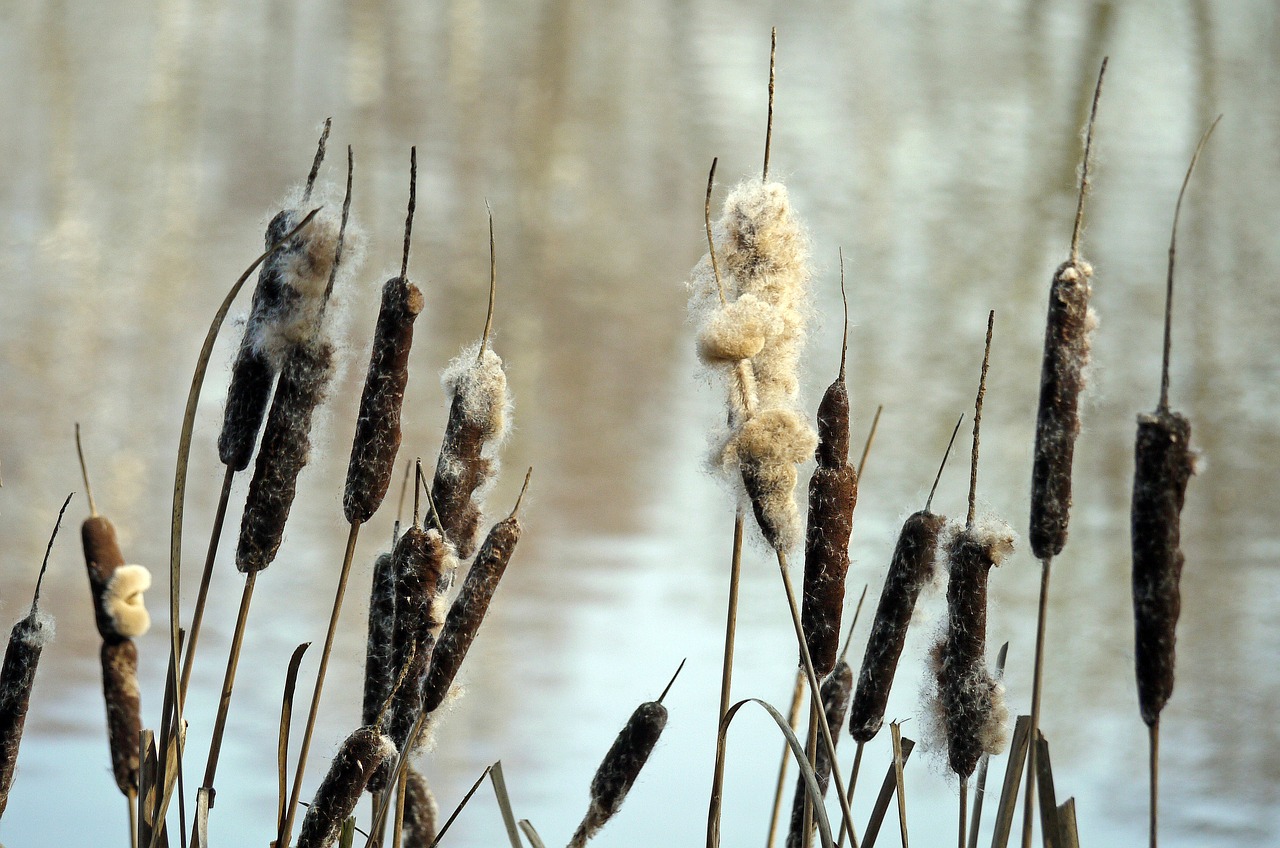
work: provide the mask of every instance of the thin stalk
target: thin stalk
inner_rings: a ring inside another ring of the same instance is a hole
[[[226,469],[213,524],[189,633],[183,662],[179,692],[179,700],[184,706],[192,670],[197,642],[201,631],[202,621],[211,581],[212,571],[221,536],[235,470],[230,464]]]
[[[809,684],[811,699],[821,704],[821,694],[820,687],[804,635],[800,610],[788,571],[786,555],[781,551],[776,551],[780,574],[782,578],[805,673]],[[819,712],[819,720],[817,724],[830,761],[833,765],[830,777],[835,781],[843,817],[843,829],[847,831],[853,848],[858,848],[859,843],[855,832],[850,807],[850,801],[846,794],[846,790],[838,769],[834,767],[837,761],[834,741],[823,710]]]
[[[297,809],[311,741],[316,721],[325,678],[352,563],[360,526],[360,522],[352,522],[334,600],[330,619],[310,706],[284,825],[278,840],[278,848],[289,848],[291,831]]]
[[[402,844],[406,787],[408,775],[407,770],[401,774],[396,786],[396,805],[394,821],[392,832],[392,848],[401,848]]]
[[[771,41],[768,88],[768,108],[763,168],[762,173],[762,182],[767,182],[768,178],[773,121],[776,75],[776,58],[777,30],[774,26],[771,30]]]
[[[234,630],[209,752],[202,787],[209,790],[212,799],[215,778],[239,659],[248,615],[257,575],[256,571],[247,574]],[[192,842],[197,838],[193,833]]]
[[[977,780],[974,793],[974,800],[971,818],[968,848],[977,848],[977,843],[985,795],[985,791],[991,756],[986,753],[981,759],[977,774]],[[1005,642],[998,653],[996,665],[995,678],[998,682],[1003,679],[1009,643]]]
[[[730,694],[732,679],[736,624],[745,520],[742,510],[738,510],[735,519],[731,560],[731,568],[720,696],[718,722],[722,722],[729,708]],[[708,848],[713,848],[718,844],[727,741],[722,735],[717,741],[710,801],[709,817]]]
[[[98,514],[90,483],[83,451],[82,449],[79,423],[75,423],[75,436],[76,448],[90,510],[91,517],[96,517]]]
[[[817,733],[818,713],[824,706],[815,701],[810,703],[810,724],[807,736],[806,751],[810,765],[816,772],[817,746]],[[814,821],[814,813],[813,800],[806,791],[804,795],[801,837],[800,845],[805,848],[810,845],[810,836]]]
[[[772,848],[781,811],[785,790],[786,778],[790,761],[790,749],[788,744],[784,741],[775,794],[766,844],[766,848]],[[803,672],[798,670],[796,676],[793,694],[788,715],[788,723],[794,732],[797,723],[805,689]]]
[[[967,848],[966,843],[967,830],[966,826],[967,820],[967,808],[968,782],[967,778],[961,777],[960,782],[958,844],[959,848]]]
[[[484,352],[488,347],[494,313],[496,297],[496,253],[493,216],[486,199],[486,207],[488,214],[490,261],[490,280],[488,304],[485,323],[479,352],[476,360],[481,361]]]
[[[1149,726],[1150,751],[1149,756],[1149,790],[1150,794],[1149,817],[1149,848],[1157,848],[1158,796],[1159,721],[1159,720]]]
[[[854,761],[851,770],[847,796],[846,797],[847,803],[852,804],[852,797],[856,787],[865,743],[858,741],[856,745]],[[844,842],[845,832],[842,828],[838,842],[838,848],[843,848]]]
[[[130,844],[131,848],[137,848],[138,844],[138,839],[137,798],[136,792],[131,791],[126,796],[126,800],[128,809]]]
[[[1041,578],[1034,666],[1032,699],[1030,717],[1030,726],[1033,739],[1038,731],[1041,700],[1049,584],[1052,558],[1045,558],[1042,562],[1042,574]],[[1024,801],[1024,814],[1022,832],[1022,848],[1031,848],[1033,813],[1036,801],[1035,789],[1036,781],[1036,746],[1031,744],[1028,755],[1028,769]]]

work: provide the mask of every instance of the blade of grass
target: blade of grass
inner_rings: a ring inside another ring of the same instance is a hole
[[[904,767],[900,723],[892,722],[890,726],[893,751],[893,759],[896,793],[898,805],[901,839],[903,848],[907,848],[908,842],[908,835],[905,802],[905,790]]]
[[[1017,801],[1017,796],[1029,746],[1031,720],[1029,715],[1022,715],[1017,718],[1008,756],[1005,777],[997,812],[992,843],[992,848],[1006,848],[1011,833]]]
[[[990,760],[990,755],[984,755],[980,762],[975,790],[973,811],[968,844],[968,848],[977,848],[977,843]],[[1009,644],[1006,640],[998,653],[995,671],[995,678],[998,682],[1003,679]]]
[[[208,837],[209,793],[208,789],[201,787],[197,792],[195,822],[196,831],[199,844],[208,845]]]
[[[545,848],[545,845],[529,820],[523,819],[517,822],[521,830],[532,847],[533,848]]]
[[[484,769],[456,807],[439,831],[429,848],[435,848],[450,828],[461,812],[469,802],[485,779],[490,773],[492,765]]]
[[[513,812],[502,769],[501,761],[498,760],[489,768],[489,775],[510,841],[512,848],[524,848],[520,839],[515,817]]]
[[[277,831],[283,828],[288,787],[287,776],[288,747],[293,706],[297,679],[302,658],[311,643],[306,641],[295,648],[288,665],[283,695],[278,740],[278,800]]]
[[[1079,848],[1079,840],[1077,828],[1075,798],[1071,797],[1058,808],[1058,816],[1060,839],[1059,848]]]
[[[1035,763],[1037,772],[1036,779],[1041,816],[1042,840],[1044,848],[1059,848],[1058,810],[1049,754],[1049,746],[1042,733],[1037,732],[1035,744]]]
[[[896,772],[898,767],[897,756],[894,762],[890,763],[871,814],[864,837],[863,848],[873,848],[888,810],[889,804],[894,800],[897,783]],[[915,746],[914,740],[900,737],[901,762],[904,766]]]

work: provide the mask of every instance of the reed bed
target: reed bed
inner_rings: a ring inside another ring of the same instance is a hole
[[[729,726],[748,703],[764,707],[798,769],[786,846],[874,844],[894,804],[904,846],[912,817],[940,815],[908,804],[907,759],[915,745],[890,721],[891,751],[879,796],[853,804],[864,747],[880,733],[911,625],[927,585],[946,575],[945,624],[928,659],[934,699],[920,709],[936,715],[947,764],[959,783],[959,846],[976,846],[986,774],[1003,752],[1010,725],[1001,672],[987,666],[990,570],[1014,554],[1014,533],[1002,520],[977,513],[978,458],[994,320],[990,312],[974,416],[967,512],[963,522],[932,511],[945,454],[923,508],[908,515],[891,551],[874,618],[855,669],[839,648],[862,463],[850,464],[849,320],[847,299],[838,374],[811,411],[799,391],[813,280],[810,239],[784,183],[768,176],[776,58],[771,54],[764,168],[728,191],[718,221],[711,221],[714,161],[703,205],[708,252],[691,271],[689,307],[698,355],[724,391],[723,423],[712,435],[711,465],[730,490],[735,517],[713,783],[709,797],[707,845],[719,845]],[[414,149],[400,271],[383,284],[340,502],[349,533],[301,743],[291,764],[289,750],[294,685],[301,679],[301,647],[289,670],[280,737],[280,814],[273,835],[277,848],[342,844],[429,846],[445,838],[458,813],[442,824],[429,779],[437,721],[446,709],[466,710],[458,681],[525,531],[521,510],[532,468],[511,511],[485,532],[484,498],[500,474],[499,451],[513,421],[506,362],[492,349],[497,267],[493,218],[489,218],[489,302],[483,334],[445,367],[440,447],[431,479],[415,471],[413,519],[375,559],[371,574],[361,705],[309,805],[299,798],[360,527],[376,522],[403,446],[402,416],[418,413],[407,400],[415,327],[432,289],[408,278],[416,188]],[[270,220],[264,258],[234,358],[217,449],[225,474],[183,663],[176,619],[169,622],[173,644],[158,737],[144,726],[135,639],[151,625],[142,597],[152,578],[145,568],[125,563],[114,527],[90,499],[82,539],[98,635],[113,777],[129,802],[133,848],[172,844],[216,845],[219,821],[214,782],[256,577],[279,558],[304,467],[318,454],[310,433],[343,352],[328,325],[329,302],[342,267],[353,180],[350,147],[344,203],[312,201],[331,128],[326,121],[305,187]],[[1043,564],[1033,695],[1028,714],[1019,717],[995,818],[997,848],[1009,837],[1026,761],[1023,843],[1028,844],[1036,798],[1045,845],[1068,845],[1075,831],[1075,801],[1060,805],[1039,720],[1048,568],[1066,545],[1072,466],[1089,345],[1092,268],[1078,251],[1101,72],[1089,121],[1070,258],[1052,276],[1032,469],[1031,552]],[[1189,422],[1168,405],[1174,245],[1181,202],[1207,132],[1183,181],[1171,235],[1160,401],[1155,413],[1139,416],[1132,509],[1133,594],[1138,702],[1150,735],[1150,845],[1156,846],[1159,719],[1172,693],[1183,558],[1179,523],[1193,463]],[[192,796],[183,778],[186,731],[182,713],[232,478],[253,465],[234,557],[244,583],[203,777]],[[738,582],[750,533],[777,563],[795,633],[798,683],[790,721],[762,698],[734,700],[731,693]],[[570,848],[600,836],[663,752],[661,738],[670,717],[662,696],[637,706],[587,786],[588,809],[580,822],[542,823],[569,833]],[[39,581],[29,613],[13,629],[0,678],[0,816],[5,812],[42,647],[52,634],[52,619],[39,608]],[[513,848],[544,845],[532,821],[517,821],[500,762],[487,769]],[[846,787],[835,744],[845,723],[857,746]],[[804,545],[802,597],[793,590],[787,556]],[[794,490],[812,459],[806,516]],[[810,696],[807,746],[796,733],[805,692]],[[979,774],[973,821],[968,820],[969,779]],[[306,808],[295,840],[292,824],[301,805]],[[189,418],[179,459],[191,449]],[[199,399],[202,360],[191,397]]]

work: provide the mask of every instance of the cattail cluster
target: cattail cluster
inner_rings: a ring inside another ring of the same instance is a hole
[[[501,358],[483,341],[467,347],[442,373],[442,382],[451,401],[445,433],[432,484],[433,501],[446,538],[455,546],[459,559],[469,559],[476,550],[481,518],[480,499],[497,474],[497,449],[506,434],[511,402]]]
[[[575,832],[569,844],[569,848],[582,848],[618,811],[658,741],[669,717],[666,708],[658,701],[642,703],[633,713],[607,753],[593,778],[590,788],[590,804],[587,813]]]
[[[1176,627],[1180,612],[1180,579],[1185,559],[1180,547],[1180,516],[1189,479],[1194,472],[1194,459],[1190,449],[1190,423],[1185,417],[1164,407],[1151,414],[1139,415],[1135,449],[1135,472],[1131,508],[1132,587],[1135,616],[1135,663],[1141,716],[1148,726],[1154,726],[1174,687]]]
[[[4,814],[12,784],[17,758],[38,664],[43,648],[54,637],[54,621],[51,615],[40,611],[34,602],[31,611],[13,626],[0,670],[0,816]]]
[[[821,686],[821,700],[828,726],[837,728],[843,723],[849,707],[853,680],[851,667],[841,659]],[[804,802],[807,795],[806,785],[803,778],[798,778],[794,796],[789,832],[786,844],[787,848],[798,848],[809,845],[812,839],[806,834],[802,834]],[[825,746],[818,745],[814,769],[820,794],[825,795],[829,783],[832,764]],[[832,741],[838,743],[839,735],[835,734]]]
[[[393,567],[395,574],[395,597],[392,636],[392,663],[399,685],[394,694],[386,724],[388,734],[399,750],[403,750],[422,707],[422,681],[431,660],[437,632],[443,617],[443,598],[440,592],[441,575],[456,566],[456,559],[451,546],[437,530],[411,526],[398,540],[393,553]]]
[[[938,541],[947,519],[926,509],[910,515],[904,523],[896,544],[872,625],[850,710],[849,725],[850,734],[859,744],[871,741],[882,726],[886,707],[913,613],[922,588],[932,581],[937,570]]]
[[[343,822],[352,814],[371,776],[396,758],[397,750],[393,742],[376,727],[364,726],[352,733],[342,744],[304,817],[296,844],[297,848],[327,848],[336,842]]]
[[[149,629],[150,621],[141,595],[152,584],[149,572],[142,566],[125,564],[114,526],[103,515],[92,515],[82,523],[81,535],[97,626],[102,639],[100,653],[109,742],[114,777],[121,792],[127,795],[135,794],[138,788],[139,736],[141,729],[140,692],[137,679],[138,653],[133,637],[141,636]]]
[[[729,425],[715,452],[714,462],[732,476],[739,476],[765,540],[780,552],[794,547],[801,537],[801,523],[794,495],[798,474],[795,466],[809,457],[817,440],[796,407],[798,358],[804,341],[809,271],[807,238],[781,183],[752,180],[743,181],[728,195],[712,241],[724,261],[725,275],[721,276],[715,255],[709,253],[693,270],[689,311],[698,328],[698,351],[702,360],[728,380]]]
[[[521,526],[514,511],[511,515],[494,525],[477,554],[458,594],[450,608],[432,655],[430,666],[422,687],[422,711],[428,715],[438,709],[446,699],[458,671],[477,633],[521,535]]]
[[[805,561],[802,608],[802,628],[816,675],[827,676],[835,668],[845,591],[845,580],[849,565],[849,545],[858,487],[857,473],[849,461],[849,400],[842,367],[840,375],[824,393],[817,416],[819,442],[816,452],[817,464],[809,485],[808,527],[805,539]]]
[[[344,494],[344,515],[349,523],[364,523],[377,511],[389,487],[401,439],[400,417],[408,376],[408,360],[412,342],[414,321],[423,308],[423,297],[419,288],[402,276],[390,278],[384,285],[381,304],[375,331],[369,367],[362,395]]]
[[[1054,275],[1050,291],[1036,428],[1031,497],[1030,542],[1032,551],[1037,558],[1046,560],[1058,555],[1064,547],[1067,535],[1072,486],[1071,474],[1075,442],[1080,430],[1079,397],[1085,385],[1085,372],[1090,352],[1090,334],[1098,322],[1090,305],[1092,266],[1078,257],[1062,264]]]
[[[1007,712],[1003,699],[1003,687],[991,674],[986,664],[987,593],[990,570],[1013,551],[1013,533],[1006,523],[988,519],[955,530],[945,542],[949,572],[947,591],[948,611],[946,630],[934,656],[937,691],[950,767],[963,778],[970,777],[983,753],[998,754],[1004,749]]]

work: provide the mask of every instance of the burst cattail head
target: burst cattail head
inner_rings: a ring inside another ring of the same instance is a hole
[[[823,710],[829,727],[837,728],[843,723],[849,706],[852,687],[852,670],[846,661],[840,660],[823,683],[820,690]],[[786,844],[787,848],[795,848],[810,844],[811,838],[802,838],[804,801],[807,795],[806,785],[802,777],[797,779],[791,814],[790,827]],[[820,792],[824,795],[828,788],[832,764],[825,746],[818,745],[814,770]],[[838,743],[839,734],[835,734],[832,739],[833,743]]]
[[[382,302],[375,331],[369,368],[362,396],[344,494],[344,514],[348,522],[367,522],[380,505],[389,487],[401,438],[400,421],[402,404],[408,377],[408,361],[412,340],[414,321],[423,308],[423,296],[417,286],[402,277],[394,277],[383,286]]]
[[[881,728],[888,699],[904,645],[907,631],[922,587],[932,580],[936,570],[939,538],[947,519],[926,509],[913,514],[905,521],[894,550],[873,622],[850,711],[849,732],[857,742],[869,742]]]
[[[782,322],[777,309],[754,295],[747,293],[721,308],[709,313],[698,332],[698,355],[707,365],[734,364],[741,360],[750,360],[759,354],[768,340],[781,332]]]
[[[511,404],[501,358],[481,341],[463,351],[442,373],[442,382],[452,399],[445,434],[432,485],[433,501],[446,537],[455,545],[459,558],[467,560],[476,550],[481,513],[478,501],[497,473],[496,450],[506,433]]]
[[[668,716],[666,708],[659,702],[645,702],[636,709],[610,748],[593,778],[590,788],[590,805],[588,811],[572,838],[568,848],[582,848],[617,812],[651,754],[666,724]]]
[[[796,466],[807,459],[816,447],[816,436],[797,411],[787,408],[770,408],[762,411],[747,420],[726,446],[722,455],[722,463],[727,466],[739,465],[745,489],[765,540],[775,549],[784,551],[794,547],[800,537],[800,519],[794,496],[798,473]]]
[[[373,725],[390,695],[398,672],[393,666],[392,638],[394,625],[395,601],[395,573],[392,553],[386,552],[379,555],[375,561],[368,616],[368,630],[362,720],[364,725]]]
[[[411,766],[406,771],[404,814],[401,843],[404,848],[429,848],[436,839],[439,816],[439,809],[435,798],[424,776]]]
[[[1180,548],[1180,516],[1189,479],[1194,472],[1194,462],[1190,449],[1190,424],[1184,416],[1162,408],[1153,414],[1139,415],[1135,451],[1135,473],[1132,499],[1131,530],[1133,561],[1132,586],[1135,614],[1135,663],[1141,716],[1148,726],[1154,726],[1174,687],[1175,669],[1176,626],[1180,613],[1180,579],[1185,557]]]
[[[395,615],[393,631],[393,666],[396,676],[403,678],[392,699],[386,724],[388,734],[399,749],[403,749],[421,708],[422,680],[430,663],[435,641],[435,633],[443,618],[443,599],[439,591],[442,574],[456,566],[456,559],[452,548],[435,529],[428,531],[414,525],[402,535],[393,552],[395,575]]]
[[[137,678],[138,656],[136,645],[130,638],[103,641],[100,654],[103,676],[103,688],[106,707],[109,743],[113,772],[117,786],[126,796],[138,792],[139,736],[142,727],[141,718],[140,693]]]
[[[122,565],[114,571],[105,588],[102,603],[110,619],[115,636],[132,638],[143,635],[150,629],[150,618],[145,606],[143,593],[152,586],[152,578],[149,570],[140,565]]]
[[[946,631],[937,657],[936,678],[951,768],[963,778],[972,774],[982,753],[999,753],[1004,743],[1004,716],[1000,686],[989,672],[985,661],[988,581],[991,567],[998,565],[1013,550],[1014,536],[1008,525],[996,519],[986,519],[964,528],[955,530],[945,544],[948,558],[949,576],[947,591],[948,613]]]
[[[298,848],[327,848],[336,842],[343,822],[351,815],[372,774],[397,756],[397,751],[393,742],[375,727],[365,726],[352,733],[342,744],[304,817],[296,844]]]
[[[294,348],[286,359],[268,417],[245,505],[236,557],[237,569],[246,574],[265,569],[276,557],[296,491],[297,477],[310,458],[310,432],[314,411],[326,395],[333,369],[333,347],[323,340],[315,344],[307,344]]]
[[[457,673],[476,635],[520,537],[522,529],[516,514],[519,502],[510,516],[494,525],[480,549],[454,602],[450,608],[435,648],[422,690],[422,709],[427,715],[438,709],[446,699]]]
[[[54,620],[51,616],[36,609],[34,605],[27,616],[17,622],[12,629],[0,671],[0,816],[7,805],[37,667],[43,648],[54,636]]]

